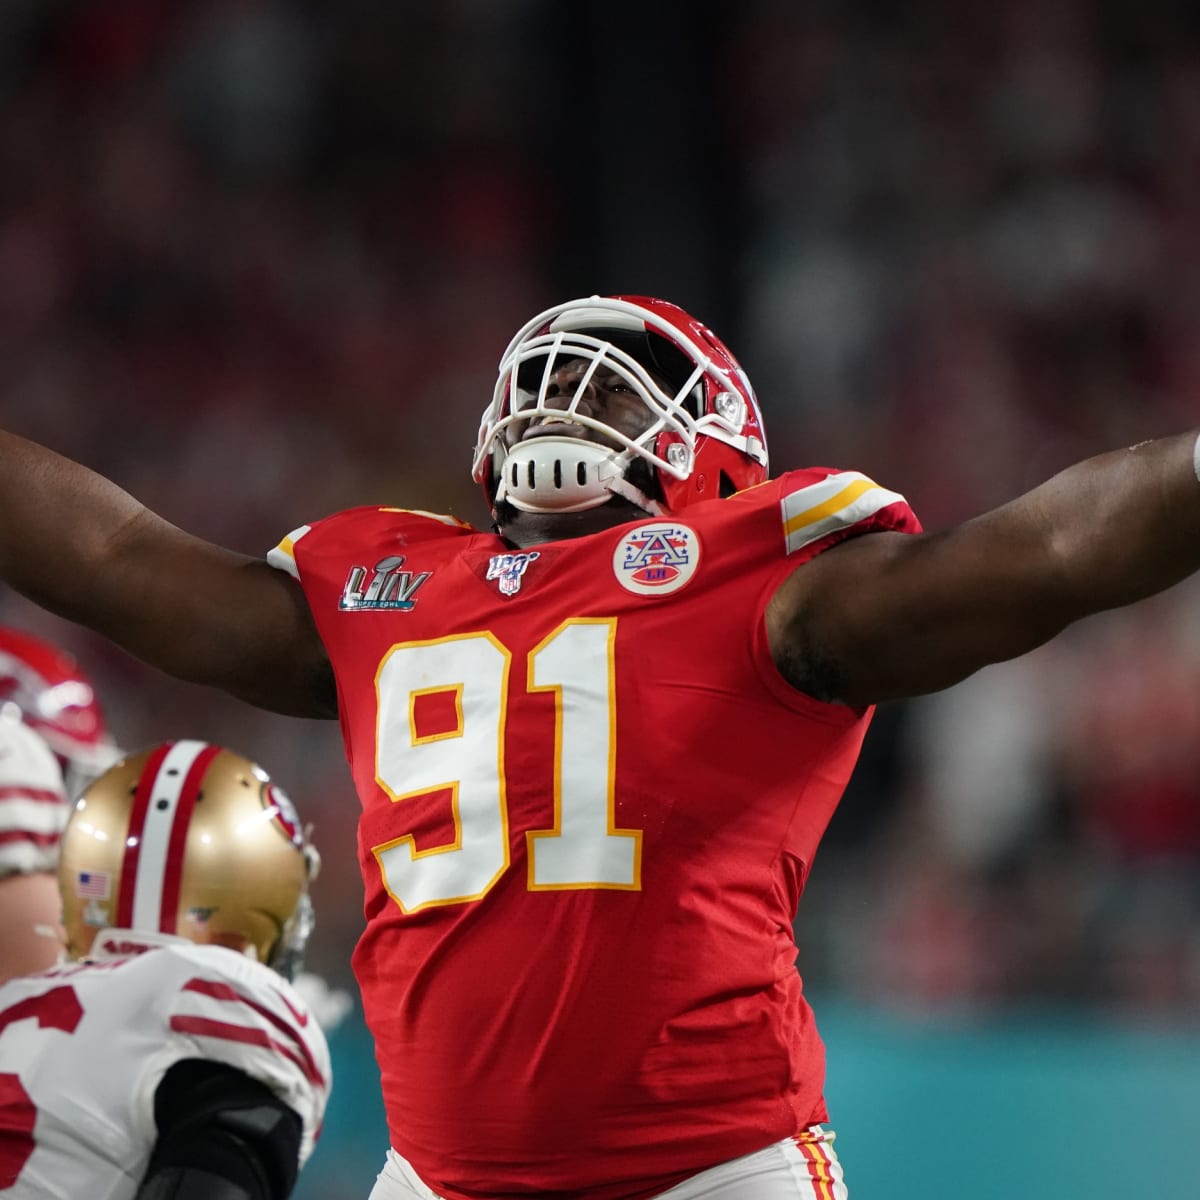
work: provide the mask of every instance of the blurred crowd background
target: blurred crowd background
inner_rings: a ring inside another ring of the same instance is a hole
[[[0,8],[0,412],[4,424],[98,468],[185,529],[258,555],[296,526],[350,504],[384,502],[487,520],[468,469],[499,353],[518,324],[549,303],[590,292],[642,292],[671,298],[711,324],[739,355],[762,399],[775,471],[818,463],[861,470],[906,496],[929,529],[975,515],[1083,456],[1196,424],[1200,352],[1200,25],[1192,5],[1168,0],[998,0],[994,3],[750,0],[653,5],[641,0],[440,0],[435,4],[261,0],[7,0]],[[1040,651],[931,698],[881,708],[861,766],[818,859],[798,918],[799,966],[812,988],[902,1012],[984,1012],[1063,1002],[1139,1024],[1195,1025],[1200,1002],[1200,589],[1190,583],[1129,611],[1090,620]],[[0,592],[0,618],[67,645],[99,682],[114,733],[128,747],[176,736],[208,736],[260,761],[291,791],[324,853],[312,965],[343,986],[361,918],[353,836],[357,810],[335,725],[278,718],[156,675],[96,638]]]

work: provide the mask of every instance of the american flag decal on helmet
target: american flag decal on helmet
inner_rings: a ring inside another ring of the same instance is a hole
[[[904,498],[899,494],[881,487],[859,472],[841,472],[784,496],[781,502],[782,522],[787,554],[792,554],[828,535],[855,525],[893,503],[903,503]]]
[[[87,871],[79,871],[76,876],[75,895],[81,898],[105,900],[109,898],[111,893],[111,877],[107,872]]]

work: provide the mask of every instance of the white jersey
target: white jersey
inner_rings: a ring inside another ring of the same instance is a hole
[[[324,1036],[298,993],[274,971],[227,948],[199,945],[165,935],[109,930],[98,936],[92,959],[9,981],[0,988],[0,1196],[5,1200],[122,1200],[133,1197],[147,1169],[156,1138],[154,1094],[168,1068],[182,1059],[201,1059],[230,1065],[267,1086],[300,1116],[303,1128],[300,1165],[310,1156],[320,1129],[331,1084],[330,1058]]]
[[[59,763],[42,738],[18,720],[0,716],[0,879],[16,873],[55,872],[60,837],[69,813],[69,806]]]

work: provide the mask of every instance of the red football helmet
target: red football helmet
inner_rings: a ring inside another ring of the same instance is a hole
[[[707,327],[672,303],[643,296],[594,296],[557,305],[533,318],[516,334],[501,358],[494,396],[481,421],[472,470],[493,509],[502,500],[525,512],[571,512],[599,506],[617,493],[650,513],[670,512],[765,481],[768,461],[760,411],[751,384],[733,355]],[[601,367],[617,374],[640,398],[653,418],[647,431],[633,438],[574,408],[587,383]],[[580,424],[605,435],[608,446],[569,436],[519,440],[526,422],[537,417]],[[572,359],[587,364],[572,403],[565,408],[546,403],[553,371]],[[641,460],[658,480],[661,502],[630,478],[629,468]]]
[[[38,637],[0,626],[0,708],[13,704],[20,712],[22,721],[41,736],[60,761],[68,794],[73,796],[120,755],[107,727],[92,684],[72,656]]]

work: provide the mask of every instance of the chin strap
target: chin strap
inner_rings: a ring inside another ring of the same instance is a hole
[[[495,502],[506,501],[520,511],[543,513],[576,512],[600,506],[617,494],[653,516],[661,512],[659,505],[625,479],[624,474],[632,458],[630,451],[616,451],[579,438],[546,436],[521,443],[509,450],[499,466]]]
[[[652,516],[660,516],[663,512],[661,505],[656,501],[648,497],[639,489],[622,477],[617,477],[609,482],[607,486],[610,493],[623,498]]]

